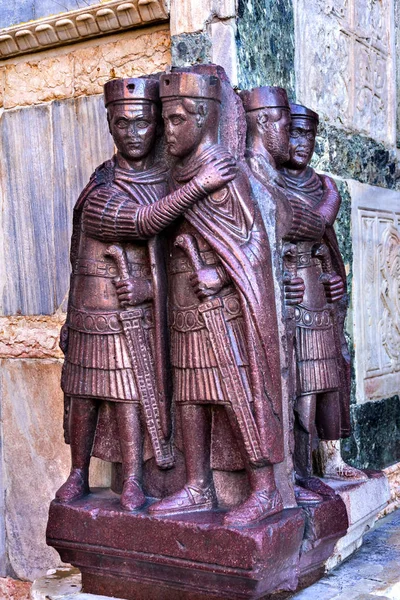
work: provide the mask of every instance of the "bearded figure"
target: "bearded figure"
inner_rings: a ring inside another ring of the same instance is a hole
[[[350,358],[343,330],[347,302],[345,269],[333,227],[340,205],[341,199],[333,179],[317,173],[308,165],[313,155],[319,115],[303,106],[291,103],[291,120],[289,151],[290,156],[282,171],[289,194],[288,198],[294,209],[307,215],[314,215],[315,220],[322,219],[323,231],[318,232],[309,222],[309,218],[304,218],[301,233],[288,232],[287,239],[295,243],[295,260],[297,275],[304,281],[304,297],[295,307],[296,334],[295,343],[298,378],[298,395],[295,409],[297,417],[295,458],[297,473],[302,477],[308,477],[313,472],[312,453],[320,439],[321,473],[324,477],[340,479],[366,479],[364,473],[346,464],[341,458],[338,440],[350,435]]]

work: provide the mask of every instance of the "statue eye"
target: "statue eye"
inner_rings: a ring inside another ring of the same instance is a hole
[[[148,122],[144,120],[141,120],[136,123],[138,129],[145,129],[149,126],[149,122]]]
[[[116,126],[121,129],[123,129],[127,128],[128,124],[128,122],[124,119],[120,119],[116,122]]]
[[[171,119],[172,124],[174,125],[178,125],[182,122],[182,118],[178,116],[173,116]]]

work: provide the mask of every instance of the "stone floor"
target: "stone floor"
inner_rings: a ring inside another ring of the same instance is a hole
[[[299,600],[400,600],[400,509],[379,521],[372,531],[365,535],[363,546],[351,557],[315,584],[298,593],[289,596],[285,595],[286,600]],[[55,570],[45,577],[35,582],[31,592],[31,600],[109,600],[107,597],[80,593],[80,576],[76,570],[71,571]]]
[[[400,509],[379,521],[372,531],[365,535],[363,546],[351,557],[315,584],[294,595],[290,596],[291,600],[400,600]]]

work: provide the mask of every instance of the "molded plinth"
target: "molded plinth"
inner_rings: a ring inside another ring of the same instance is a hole
[[[299,572],[299,555],[304,532],[305,515],[302,509],[288,509],[253,526],[239,528],[223,526],[223,511],[205,512],[183,516],[165,517],[153,517],[144,512],[138,514],[121,511],[119,497],[108,490],[97,490],[88,496],[71,504],[63,504],[55,501],[51,503],[46,542],[57,550],[63,560],[79,568],[82,573],[83,591],[135,600],[178,600],[258,599],[273,591],[296,589]]]

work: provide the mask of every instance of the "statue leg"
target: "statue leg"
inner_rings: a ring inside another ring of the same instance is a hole
[[[209,510],[215,506],[215,495],[210,464],[211,417],[208,405],[196,404],[180,404],[183,443],[186,469],[186,484],[181,490],[155,503],[149,508],[149,512],[156,514],[164,514],[182,512],[192,512],[202,510]]]
[[[283,510],[283,504],[281,496],[276,486],[273,464],[257,467],[250,464],[244,445],[241,433],[234,414],[231,408],[227,406],[227,410],[232,428],[239,445],[245,464],[250,486],[250,495],[239,506],[232,509],[224,516],[224,523],[228,525],[244,525],[254,523],[266,517],[274,514]]]
[[[310,477],[313,472],[313,466],[312,457],[313,447],[316,442],[316,430],[315,426],[316,408],[316,394],[309,394],[298,397],[296,401],[295,411],[296,415],[295,432],[295,451],[294,460],[296,473],[298,477],[303,478]]]
[[[123,481],[123,487],[120,502],[123,509],[130,511],[141,508],[146,503],[146,498],[142,490],[142,474],[143,444],[142,431],[140,417],[140,408],[138,404],[125,402],[116,402],[115,406],[122,457]]]
[[[318,434],[320,439],[319,452],[319,456],[320,468],[323,476],[329,478],[345,480],[363,480],[367,479],[367,475],[358,469],[352,467],[342,460],[340,448],[340,395],[339,391],[332,391],[321,394],[318,398],[316,419]]]
[[[98,410],[98,404],[97,400],[72,397],[70,411],[70,435],[71,457],[72,468],[69,476],[67,480],[59,489],[56,493],[56,498],[64,502],[70,502],[79,498],[89,493],[89,466],[97,422]]]

